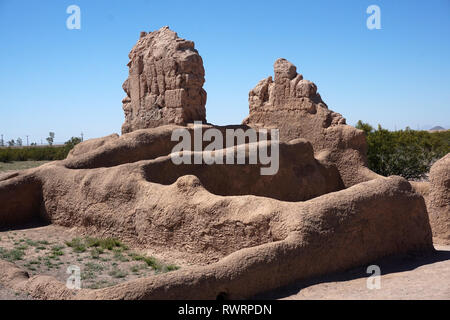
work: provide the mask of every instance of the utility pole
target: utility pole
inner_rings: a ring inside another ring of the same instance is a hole
[[[2,148],[4,145],[3,134],[1,134],[0,146],[1,144]]]
[[[83,136],[84,138],[83,132],[81,132],[81,142],[83,142]]]
[[[26,135],[27,141],[27,146],[29,146],[29,137],[30,136]]]

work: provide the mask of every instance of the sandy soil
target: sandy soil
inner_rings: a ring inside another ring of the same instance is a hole
[[[424,256],[407,256],[385,259],[373,264],[379,265],[381,272],[381,289],[367,289],[367,280],[370,274],[366,273],[367,266],[353,269],[346,272],[297,283],[293,285],[261,295],[255,298],[270,299],[286,299],[290,300],[305,299],[443,299],[450,300],[450,246],[436,246],[437,252]],[[89,248],[84,252],[80,253],[74,252],[72,248],[65,245],[65,241],[70,241],[76,237],[82,237],[76,230],[51,225],[49,226],[34,226],[16,230],[0,231],[0,247],[3,251],[8,250],[22,250],[25,254],[23,258],[12,262],[28,271],[30,275],[37,274],[46,274],[54,276],[62,281],[67,278],[66,270],[68,265],[75,264],[79,265],[84,273],[83,287],[107,286],[139,277],[144,277],[156,272],[150,268],[144,268],[145,264],[141,261],[134,261],[127,254],[128,250],[118,255],[114,252],[106,250],[97,259],[93,258]],[[18,300],[31,299],[27,294],[13,291],[0,285],[0,300]],[[122,270],[123,274],[110,275],[109,273],[117,269]],[[64,253],[60,255],[54,255],[55,246]],[[101,266],[101,269],[89,269],[89,266]],[[46,241],[44,245],[40,245],[39,241]],[[35,262],[41,257],[39,264]],[[125,256],[129,261],[123,261]]]
[[[14,291],[7,288],[6,288],[0,284],[0,300],[32,300],[32,298],[26,294],[18,292],[14,292]]]
[[[386,300],[423,299],[430,300],[441,299],[450,300],[450,246],[442,246],[434,245],[437,250],[434,254],[423,256],[408,256],[385,259],[376,263],[380,267],[381,275],[380,288],[368,289],[367,284],[370,274],[366,273],[367,266],[350,270],[346,272],[316,279],[306,282],[300,282],[291,286],[270,292],[258,297],[264,299],[301,300],[324,299],[332,299],[345,300],[349,299],[364,300],[377,299]]]
[[[138,278],[175,270],[178,266],[148,255],[142,250],[130,246],[122,242],[112,245],[108,248],[103,247],[99,244],[95,245],[89,245],[89,241],[109,241],[105,238],[91,238],[82,235],[75,230],[52,225],[46,226],[36,226],[14,230],[0,231],[0,259],[9,261],[27,271],[30,276],[39,274],[52,276],[64,283],[69,278],[68,269],[69,265],[79,267],[81,274],[81,288],[102,288]],[[12,299],[29,298],[0,286],[0,299]]]

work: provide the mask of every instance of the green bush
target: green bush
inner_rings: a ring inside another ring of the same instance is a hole
[[[450,151],[450,131],[435,132],[423,131],[416,131],[408,128],[398,131],[389,131],[378,125],[377,131],[369,124],[358,121],[356,127],[364,131],[366,135],[368,144],[368,162],[369,168],[377,173],[385,176],[394,175],[398,175],[411,180],[424,178],[433,163],[445,155]]]
[[[19,148],[0,148],[0,162],[23,161],[31,160],[36,161],[40,161],[45,160],[49,161],[65,159],[72,148],[77,144],[81,142],[81,139],[77,137],[73,137],[68,141],[66,142],[64,146],[53,146],[37,147],[35,146]]]

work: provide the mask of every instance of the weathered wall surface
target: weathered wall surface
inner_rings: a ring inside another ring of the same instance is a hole
[[[280,141],[288,141],[298,138],[303,138],[311,142],[318,157],[336,165],[346,186],[350,186],[360,182],[370,180],[378,176],[368,169],[366,156],[367,148],[366,140],[362,131],[345,124],[345,119],[339,114],[328,109],[327,105],[323,102],[314,83],[304,79],[302,75],[297,73],[296,66],[284,59],[278,59],[274,64],[274,81],[271,77],[261,80],[249,94],[249,115],[242,123],[255,128],[278,128],[280,132]]]
[[[427,202],[427,208],[429,213],[431,226],[433,231],[433,236],[437,243],[450,244],[450,153],[436,162],[431,168],[429,177],[430,179],[429,192],[426,198]]]
[[[101,230],[104,235],[119,235],[123,238],[137,237],[145,244],[145,237],[153,234],[151,245],[164,244],[168,250],[173,250],[173,244],[184,245],[187,255],[210,261],[219,247],[231,253],[208,265],[184,268],[173,272],[136,280],[99,290],[81,290],[75,297],[61,284],[49,277],[37,276],[30,279],[13,266],[0,262],[0,282],[12,288],[26,290],[36,298],[69,299],[214,299],[221,294],[229,298],[244,298],[300,280],[369,263],[387,255],[433,250],[431,232],[423,198],[412,190],[411,185],[400,177],[380,178],[337,192],[327,194],[305,202],[284,202],[268,198],[248,196],[221,197],[209,193],[195,176],[182,176],[173,185],[163,186],[143,181],[137,166],[124,165],[114,168],[87,170],[71,170],[70,174],[63,167],[46,170],[57,178],[49,180],[43,186],[45,205],[51,221],[58,224],[83,227],[90,232]],[[125,184],[119,179],[127,173],[130,178]],[[76,181],[76,191],[73,184],[69,180]],[[0,188],[9,182],[1,182]],[[76,195],[85,195],[83,199]]]
[[[147,34],[141,32],[141,37],[129,54],[129,78],[123,83],[123,88],[127,95],[123,100],[123,108],[125,115],[125,121],[122,127],[122,133],[127,133],[139,129],[155,127],[167,124],[186,124],[195,120],[206,122],[206,92],[203,88],[205,74],[202,59],[195,48],[193,42],[178,37],[176,33],[172,31],[166,26],[156,31]]]

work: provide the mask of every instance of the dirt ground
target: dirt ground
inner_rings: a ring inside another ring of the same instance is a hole
[[[5,287],[0,284],[0,300],[33,300],[31,297],[26,294],[18,292],[16,292]]]
[[[264,299],[303,300],[369,300],[373,299],[382,300],[434,300],[439,299],[450,300],[450,246],[441,246],[435,245],[436,253],[423,256],[408,256],[385,259],[376,263],[380,267],[381,275],[379,288],[368,289],[367,283],[374,284],[373,278],[368,279],[372,274],[366,273],[368,265],[342,273],[319,278],[306,282],[301,282],[282,289],[267,293],[258,297]]]
[[[0,258],[12,262],[28,271],[30,275],[41,274],[51,275],[64,282],[68,279],[67,268],[73,264],[81,269],[81,280],[83,288],[98,288],[110,286],[121,282],[164,272],[168,272],[184,266],[180,261],[170,261],[160,256],[153,257],[149,252],[130,247],[116,239],[90,238],[79,234],[75,229],[69,229],[57,226],[35,226],[16,230],[0,231]],[[450,299],[450,246],[436,246],[437,252],[424,256],[407,256],[385,259],[376,263],[380,268],[381,274],[380,289],[367,289],[367,280],[371,274],[366,273],[366,266],[341,273],[294,284],[288,287],[261,295],[255,298],[268,299],[285,299],[292,300],[317,299]],[[12,291],[0,284],[0,300],[21,300],[32,299],[27,294]]]
[[[130,247],[117,239],[109,238],[87,237],[81,235],[74,230],[52,225],[5,231],[0,231],[0,259],[6,260],[26,270],[30,276],[39,274],[52,276],[65,283],[70,275],[68,268],[79,268],[82,288],[101,288],[111,286],[126,281],[155,274],[177,270],[179,266],[151,256],[139,249]],[[15,292],[11,292],[5,288],[0,287],[0,298],[6,299],[27,297]]]
[[[9,171],[22,170],[37,167],[44,164],[50,162],[48,161],[11,161],[13,162],[3,163],[5,162],[0,162],[0,172],[5,172]]]

